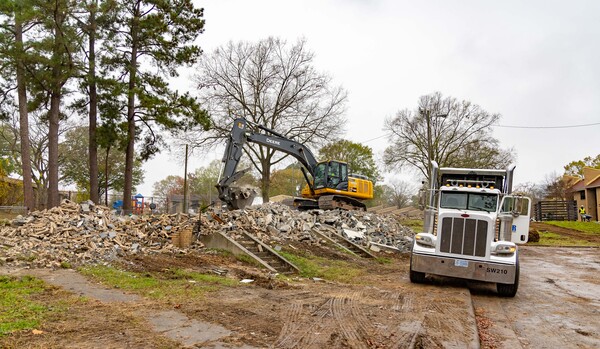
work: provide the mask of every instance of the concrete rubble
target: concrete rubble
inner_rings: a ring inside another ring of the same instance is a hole
[[[0,264],[37,267],[65,267],[104,262],[128,255],[159,253],[186,253],[205,248],[198,240],[184,248],[174,245],[176,237],[191,230],[197,225],[201,234],[209,234],[218,230],[233,236],[240,230],[248,231],[262,241],[274,245],[297,241],[302,241],[311,244],[326,244],[315,231],[327,235],[340,234],[368,248],[371,243],[393,246],[396,251],[405,252],[410,248],[413,234],[412,230],[399,224],[393,217],[368,212],[335,210],[329,211],[317,210],[297,211],[279,203],[268,203],[243,210],[227,211],[209,211],[200,215],[172,214],[136,216],[118,216],[108,207],[96,205],[89,201],[79,204],[65,200],[60,206],[47,210],[33,212],[26,216],[19,216],[8,225],[0,228]]]
[[[400,251],[407,252],[410,248],[414,233],[411,229],[400,224],[394,217],[367,212],[359,211],[330,210],[326,211],[322,210],[296,211],[287,206],[276,203],[267,203],[259,206],[255,206],[242,210],[224,212],[220,215],[220,219],[224,224],[216,220],[208,221],[202,220],[201,233],[208,233],[216,229],[224,229],[234,236],[236,231],[242,229],[247,231],[267,243],[279,243],[284,240],[301,241],[318,244],[322,243],[313,231],[316,230],[329,236],[333,234],[339,234],[360,245],[368,247],[371,242],[395,247]]]
[[[180,251],[171,243],[171,235],[193,227],[194,221],[188,215],[180,214],[153,216],[117,216],[110,208],[87,202],[79,204],[66,200],[57,207],[47,210],[33,212],[26,216],[20,216],[13,220],[10,226],[5,226],[0,229],[0,264],[4,262],[19,266],[44,267],[63,267],[108,261],[122,256],[140,253],[163,253]],[[188,248],[201,248],[202,244],[196,243]]]

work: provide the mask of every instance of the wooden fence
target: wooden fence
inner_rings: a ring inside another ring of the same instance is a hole
[[[575,200],[568,200],[564,201],[540,201],[535,204],[535,219],[538,221],[552,221],[550,220],[559,221],[578,221],[578,216],[577,205]]]

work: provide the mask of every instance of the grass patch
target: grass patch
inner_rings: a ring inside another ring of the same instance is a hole
[[[569,221],[545,221],[545,223],[559,227],[575,230],[593,235],[600,235],[600,224],[596,222],[591,222]]]
[[[102,283],[109,286],[133,292],[142,296],[168,302],[180,303],[191,297],[201,297],[210,292],[215,291],[224,286],[235,286],[239,285],[238,281],[215,275],[206,274],[178,269],[170,269],[161,273],[140,273],[124,271],[110,266],[98,266],[83,267],[79,271],[84,275],[86,275]]]
[[[599,244],[583,240],[575,239],[572,237],[562,235],[552,232],[542,231],[538,231],[540,238],[539,242],[528,242],[527,245],[531,245],[533,246],[538,245],[561,246],[596,246]]]
[[[405,220],[400,220],[400,224],[407,227],[411,228],[415,233],[422,232],[423,232],[424,223],[422,219],[403,219]]]
[[[359,283],[359,278],[365,274],[364,270],[356,268],[354,265],[345,261],[337,260],[332,260],[315,256],[299,256],[288,252],[280,251],[281,255],[299,268],[301,276],[309,278],[316,277],[332,281],[347,283]]]
[[[381,264],[392,264],[392,259],[384,257],[379,257],[375,259],[377,260],[376,261]]]
[[[211,252],[215,254],[227,257],[235,257],[233,253],[228,250],[219,248],[209,248],[208,247],[207,252]]]
[[[253,258],[245,254],[238,254],[240,255],[236,255],[235,257],[237,260],[254,267],[260,268],[264,268],[266,267]]]
[[[38,257],[34,254],[20,254],[16,256],[16,259],[20,261],[31,262],[35,261],[37,258]]]
[[[8,334],[14,331],[32,329],[39,327],[46,314],[52,309],[47,306],[39,303],[33,300],[35,296],[44,292],[47,286],[40,280],[36,278],[25,276],[19,278],[7,276],[0,276],[0,337]]]
[[[70,269],[72,268],[72,264],[68,262],[63,261],[63,262],[60,263],[60,267],[64,269]]]

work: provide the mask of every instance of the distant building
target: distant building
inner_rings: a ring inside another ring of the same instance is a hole
[[[571,184],[567,190],[567,199],[576,200],[578,209],[583,205],[587,214],[591,216],[591,221],[599,221],[600,205],[600,169],[586,168],[584,170],[583,178],[573,177],[569,177]]]
[[[174,213],[178,213],[183,212],[183,205],[184,195],[171,195],[167,197],[167,212],[171,214]],[[200,202],[201,198],[197,195],[188,195],[188,208],[197,212],[200,207]]]

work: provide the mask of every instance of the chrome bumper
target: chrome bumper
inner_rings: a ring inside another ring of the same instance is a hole
[[[489,282],[509,284],[513,284],[515,280],[516,266],[514,265],[454,258],[443,257],[431,255],[418,254],[413,252],[411,256],[411,270],[431,274]]]

